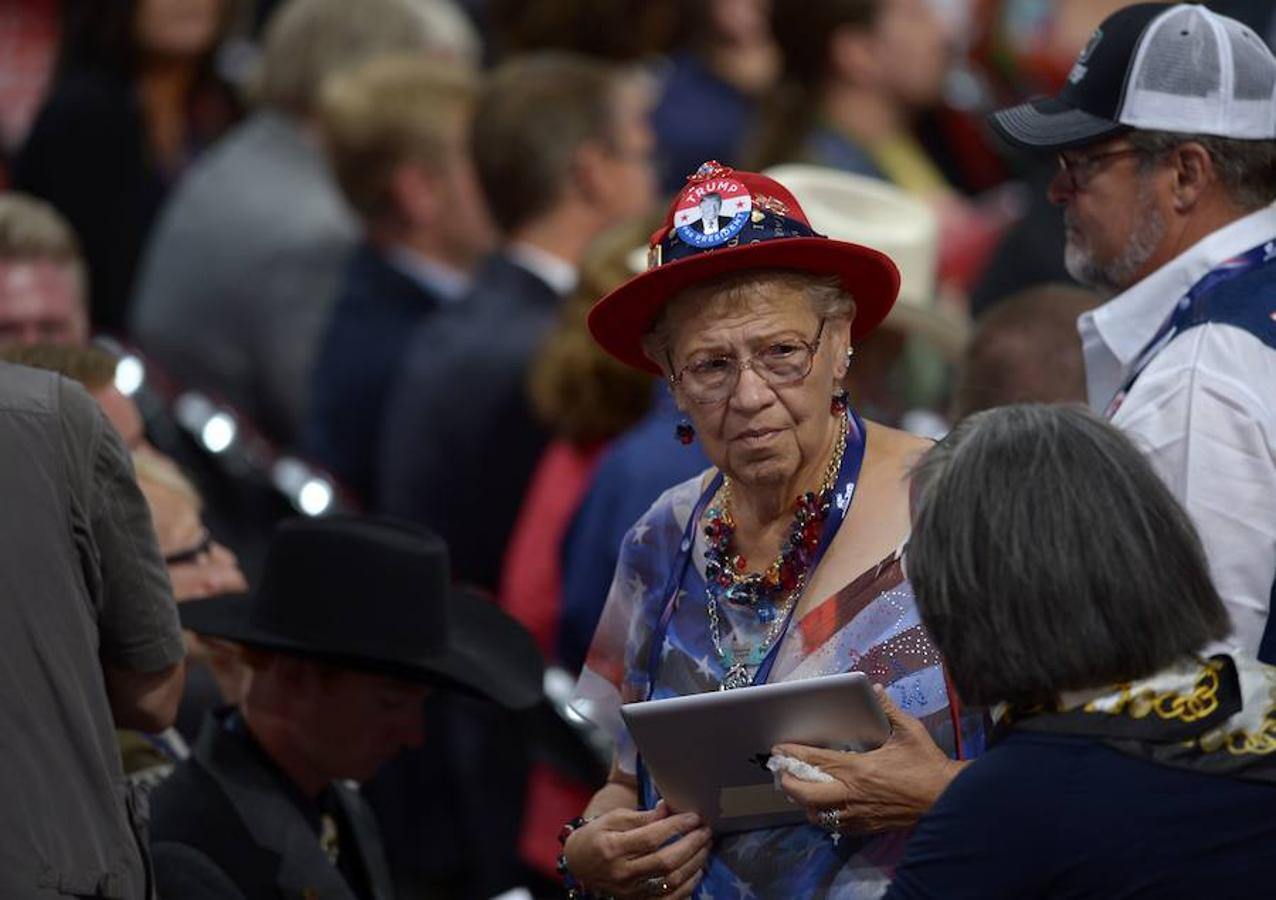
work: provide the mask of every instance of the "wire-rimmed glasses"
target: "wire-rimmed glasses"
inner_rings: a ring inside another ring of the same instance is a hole
[[[1086,155],[1078,155],[1061,152],[1055,153],[1059,168],[1072,192],[1082,191],[1098,170],[1101,162],[1123,156],[1141,154],[1145,151],[1138,148],[1127,147],[1119,149]]]
[[[810,372],[820,343],[825,320],[821,319],[816,335],[811,341],[792,339],[777,341],[768,345],[752,355],[741,359],[734,356],[706,354],[695,356],[670,379],[672,385],[680,388],[687,397],[694,402],[704,404],[721,402],[733,393],[743,370],[749,367],[771,387],[780,387],[801,382]]]

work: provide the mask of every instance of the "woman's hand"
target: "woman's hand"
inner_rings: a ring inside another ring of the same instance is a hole
[[[630,809],[616,809],[603,814],[571,833],[564,848],[569,870],[591,893],[626,898],[659,897],[688,898],[699,882],[710,851],[711,832],[694,813],[671,814],[662,800],[654,810],[640,812]]]
[[[873,688],[894,731],[882,748],[862,753],[851,753],[791,744],[778,745],[773,752],[786,754],[818,767],[836,779],[832,783],[805,782],[785,773],[780,784],[785,792],[806,811],[808,821],[822,827],[861,833],[877,832],[913,826],[924,815],[965,764],[948,759],[918,720],[900,711],[879,685]]]

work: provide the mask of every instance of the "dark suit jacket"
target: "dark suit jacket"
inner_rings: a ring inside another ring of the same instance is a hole
[[[390,400],[382,428],[377,499],[380,510],[428,524],[447,540],[455,577],[495,589],[504,550],[530,476],[547,437],[533,420],[525,387],[529,363],[555,321],[560,298],[544,281],[504,258],[496,257],[480,272],[473,294],[460,305],[446,308],[419,327],[405,353],[401,375]],[[487,898],[521,884],[517,853],[529,750],[518,715],[465,698],[441,694],[427,699],[428,736],[422,749],[408,752],[369,783],[369,796],[384,823],[392,865],[421,881],[456,885],[456,897]],[[434,797],[428,809],[410,797]]]
[[[311,452],[361,498],[368,499],[371,490],[375,448],[386,399],[408,343],[416,326],[440,306],[439,298],[392,265],[372,246],[364,244],[353,254],[346,271],[344,283],[317,357],[312,385],[312,406],[307,438]]]
[[[546,441],[546,433],[534,420],[528,399],[527,376],[531,361],[556,319],[560,299],[549,284],[499,255],[486,264],[469,299],[423,323],[410,342],[382,424],[376,505],[380,511],[424,523],[438,532],[449,544],[454,577],[496,590],[504,549],[518,512],[526,486]]]
[[[209,715],[190,756],[152,793],[150,834],[160,900],[358,900],[358,896],[326,856],[313,827],[258,752],[224,728],[221,715]],[[364,867],[374,900],[392,900],[393,890],[373,816],[355,788],[345,783],[333,783],[336,800]]]

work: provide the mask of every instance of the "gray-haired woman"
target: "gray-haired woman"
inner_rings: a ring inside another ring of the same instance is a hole
[[[692,426],[715,468],[666,492],[626,537],[611,591],[577,692],[584,711],[611,730],[619,745],[610,779],[565,837],[564,862],[573,889],[620,896],[807,897],[880,895],[902,850],[906,832],[946,785],[956,765],[939,747],[954,750],[961,740],[939,656],[922,628],[896,552],[910,528],[906,474],[927,443],[863,420],[850,408],[840,386],[849,366],[851,345],[881,323],[894,300],[899,278],[892,262],[874,250],[816,235],[792,195],[773,179],[708,163],[689,179],[651,243],[648,270],[599,302],[590,316],[591,331],[604,348],[623,361],[665,377],[688,421],[678,430],[684,438]],[[894,737],[863,760],[876,777],[865,784],[859,808],[807,825],[711,836],[692,814],[672,815],[661,802],[617,714],[621,703],[850,671],[864,671],[893,696]],[[711,192],[720,196],[707,223],[699,202]],[[847,824],[874,835],[842,834]]]
[[[1245,897],[1268,892],[1276,873],[1276,670],[1232,653],[1204,657],[1202,650],[1229,633],[1228,617],[1210,581],[1203,551],[1186,515],[1132,444],[1114,428],[1078,408],[1026,405],[989,410],[966,420],[924,458],[913,477],[914,525],[905,561],[924,621],[944,655],[961,698],[996,709],[998,723],[990,750],[959,774],[913,835],[888,897]]]

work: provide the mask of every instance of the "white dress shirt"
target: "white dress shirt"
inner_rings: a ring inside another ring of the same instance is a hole
[[[1208,323],[1182,331],[1151,359],[1111,419],[1133,439],[1192,517],[1204,546],[1215,585],[1230,613],[1234,630],[1229,645],[1255,655],[1267,621],[1276,564],[1276,352],[1248,332],[1228,324]],[[1214,232],[1128,290],[1078,319],[1085,360],[1088,396],[1091,408],[1102,414],[1127,379],[1131,365],[1191,287],[1215,266],[1276,236],[1276,207],[1268,206]]]
[[[577,267],[570,262],[541,248],[525,242],[510,242],[505,251],[508,259],[539,278],[548,285],[561,297],[566,297],[575,289],[579,281],[579,273]]]
[[[460,301],[471,289],[474,280],[469,274],[439,261],[430,259],[406,246],[396,244],[388,247],[385,255],[389,262],[404,275],[416,282],[429,293],[437,297],[442,303],[449,304]]]

